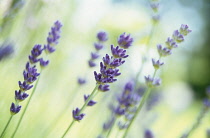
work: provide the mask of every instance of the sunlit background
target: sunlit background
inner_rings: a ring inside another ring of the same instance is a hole
[[[46,39],[51,27],[57,19],[63,24],[61,36],[56,52],[49,56],[50,63],[48,67],[42,71],[39,83],[25,116],[16,135],[17,138],[60,138],[72,120],[72,110],[77,107],[81,107],[84,101],[83,95],[91,92],[95,85],[93,70],[99,71],[99,66],[90,69],[88,65],[88,60],[90,57],[90,52],[95,50],[93,44],[97,41],[96,34],[100,31],[106,31],[109,36],[109,40],[105,43],[106,47],[101,52],[101,58],[97,59],[98,65],[105,53],[110,53],[110,44],[116,45],[118,36],[124,32],[129,33],[135,39],[132,47],[128,49],[129,57],[126,62],[120,69],[122,74],[116,83],[111,84],[111,91],[104,93],[100,93],[95,99],[98,104],[85,110],[86,115],[82,121],[75,124],[67,137],[74,138],[96,138],[102,131],[103,123],[110,117],[110,111],[108,106],[116,100],[116,93],[122,93],[125,83],[134,78],[142,65],[142,57],[145,53],[148,46],[146,43],[150,38],[150,52],[146,54],[147,62],[141,76],[139,77],[139,81],[144,85],[144,76],[152,73],[154,70],[150,59],[153,57],[157,58],[156,44],[164,44],[167,37],[171,36],[174,30],[178,29],[181,24],[187,24],[192,31],[178,48],[174,50],[172,55],[164,59],[165,64],[158,74],[162,79],[162,86],[155,90],[160,94],[160,98],[155,106],[152,110],[141,112],[129,133],[128,138],[142,138],[145,127],[151,129],[157,138],[178,138],[192,126],[196,119],[202,107],[202,101],[206,96],[205,90],[210,83],[210,15],[210,2],[207,0],[174,0],[169,1],[165,0],[160,1],[160,8],[159,10],[160,18],[154,31],[152,38],[149,37],[150,32],[154,25],[152,19],[153,13],[148,0],[34,0],[22,0],[16,9],[10,10],[13,0],[0,0],[0,20],[1,24],[0,35],[0,45],[6,42],[14,44],[14,53],[7,58],[0,60],[0,132],[2,131],[10,115],[9,109],[12,101],[14,103],[14,91],[19,89],[18,81],[23,81],[22,73],[28,60],[28,56],[32,48],[36,44],[46,44]],[[193,138],[203,138],[207,137],[207,129],[210,129],[210,114],[208,113],[202,121],[200,125],[191,136]],[[13,118],[5,137],[9,138],[15,127],[22,112],[21,111]],[[77,77],[85,77],[89,81],[83,86],[79,86],[77,82]],[[118,137],[117,132],[113,131],[111,138]],[[24,109],[26,101],[20,103]],[[8,14],[9,18],[5,20]]]

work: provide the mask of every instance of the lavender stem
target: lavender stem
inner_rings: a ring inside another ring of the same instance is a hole
[[[11,115],[2,133],[1,134],[0,138],[3,138],[6,131],[12,119],[13,115]]]

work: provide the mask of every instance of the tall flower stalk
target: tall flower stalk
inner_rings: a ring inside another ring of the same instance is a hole
[[[38,44],[33,47],[31,51],[31,54],[28,56],[29,60],[26,64],[25,69],[23,72],[24,81],[22,82],[20,81],[18,82],[19,86],[19,90],[16,90],[15,93],[15,102],[11,104],[10,110],[11,114],[11,116],[1,135],[1,138],[3,137],[14,115],[18,113],[21,109],[21,107],[20,103],[26,99],[29,95],[29,94],[25,92],[29,90],[32,88],[33,88],[31,95],[29,98],[29,99],[26,104],[26,107],[24,108],[14,132],[13,133],[11,137],[13,138],[15,135],[21,123],[26,111],[27,110],[33,95],[35,91],[39,80],[39,76],[41,73],[42,69],[48,65],[49,64],[49,60],[44,60],[44,59],[39,56],[41,56],[43,51],[44,51],[45,49],[46,53],[51,53],[55,51],[55,45],[59,44],[58,43],[58,39],[60,38],[60,29],[62,26],[60,22],[58,20],[51,29],[51,32],[49,32],[49,36],[47,38],[47,45],[43,46]],[[41,69],[40,73],[38,73],[38,70],[36,66],[37,62],[38,64],[39,62]],[[35,83],[35,85],[34,86],[31,84]]]
[[[135,114],[134,115],[131,119],[130,122],[127,127],[123,136],[123,138],[127,138],[126,137],[131,127],[134,122],[134,121],[141,110],[144,104],[148,98],[150,94],[152,89],[155,87],[160,85],[161,84],[161,80],[158,78],[156,78],[156,74],[159,68],[164,64],[161,60],[161,58],[168,56],[172,54],[172,49],[178,47],[178,43],[180,43],[184,41],[184,36],[191,32],[191,31],[187,25],[182,24],[179,30],[175,30],[172,36],[172,38],[168,37],[166,41],[166,47],[161,46],[163,45],[158,44],[157,47],[158,52],[159,56],[160,57],[156,60],[157,59],[152,59],[152,63],[154,68],[154,72],[152,76],[148,75],[149,76],[145,76],[145,80],[147,87],[146,93],[145,91],[143,95],[143,96],[137,109]]]
[[[84,97],[84,101],[85,101],[82,107],[80,108],[76,108],[76,109],[72,111],[73,119],[72,121],[62,136],[62,138],[64,138],[73,125],[76,121],[81,121],[85,115],[84,113],[83,113],[87,106],[93,106],[96,102],[92,99],[100,92],[105,92],[109,91],[109,84],[114,82],[117,81],[116,77],[120,75],[118,67],[120,67],[125,61],[124,59],[128,57],[128,56],[125,49],[129,48],[131,45],[134,39],[129,36],[131,35],[127,35],[124,33],[118,38],[118,42],[119,46],[115,47],[113,46],[115,45],[111,45],[111,48],[112,56],[110,56],[107,54],[102,58],[103,62],[100,62],[100,73],[96,73],[98,72],[94,71],[94,74],[96,82],[96,85],[90,95],[85,95]]]

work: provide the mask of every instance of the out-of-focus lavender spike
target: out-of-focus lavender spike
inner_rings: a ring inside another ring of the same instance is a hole
[[[102,31],[101,31],[97,33],[97,39],[102,42],[104,42],[108,40],[108,36],[106,32]]]
[[[164,47],[160,44],[158,44],[157,47],[158,52],[160,56],[164,57],[172,54],[171,49],[169,49],[165,47]]]
[[[148,87],[153,88],[151,87],[159,86],[161,83],[161,79],[159,78],[153,78],[149,75],[147,76],[145,76],[145,80]]]
[[[86,83],[86,80],[83,78],[79,77],[78,80],[78,84],[82,85]]]
[[[154,67],[156,70],[160,68],[160,66],[161,66],[165,63],[160,61],[161,60],[156,60],[153,58],[152,57],[152,62]]]
[[[130,47],[131,45],[132,47],[133,39],[130,35],[131,34],[126,35],[126,33],[124,33],[120,35],[118,39],[118,45],[123,48],[126,49]]]
[[[180,28],[180,32],[181,34],[187,36],[185,35],[189,35],[187,34],[193,31],[189,29],[188,25],[182,24]]]
[[[13,45],[11,44],[2,44],[0,48],[0,61],[10,56],[14,51]]]

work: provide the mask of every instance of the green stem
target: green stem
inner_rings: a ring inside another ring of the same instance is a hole
[[[88,98],[85,102],[81,109],[80,110],[77,115],[81,114],[87,106],[87,104],[88,104],[90,100],[92,100],[94,96],[96,96],[98,92],[98,88],[99,84],[96,84],[96,86],[93,90],[89,97]],[[74,118],[71,123],[68,127],[64,133],[61,138],[64,138],[65,136],[72,127],[75,121]]]
[[[0,138],[3,138],[6,131],[12,119],[13,115],[11,115],[8,121],[7,122],[7,123],[2,133],[1,134]]]
[[[33,91],[31,93],[31,97],[30,95],[28,102],[27,100],[26,106],[23,111],[23,113],[22,113],[17,125],[14,132],[13,133],[11,137],[11,138],[15,138],[14,137],[21,123],[26,111],[33,96],[35,91],[40,78],[40,76],[39,76],[35,84]],[[41,71],[42,71],[41,69],[40,73],[41,75]]]

